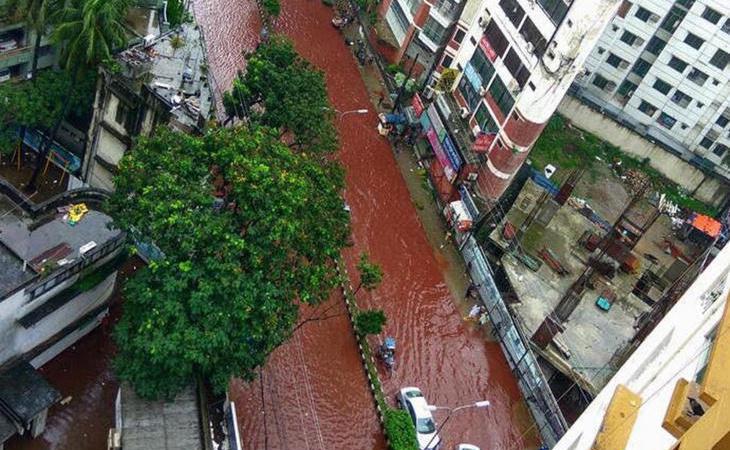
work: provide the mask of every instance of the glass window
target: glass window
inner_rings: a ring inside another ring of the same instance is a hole
[[[528,43],[532,44],[535,54],[542,55],[546,48],[547,42],[545,38],[529,17],[524,22],[519,32],[525,39]]]
[[[679,90],[676,90],[674,94],[671,96],[671,100],[676,104],[682,107],[687,107],[692,100],[690,96],[683,92]]]
[[[699,49],[702,45],[704,43],[704,39],[703,39],[696,35],[692,33],[688,33],[684,40],[685,43],[692,47],[696,49]]]
[[[500,0],[499,4],[509,19],[515,27],[518,27],[525,15],[525,13],[521,6],[518,4],[517,0]]]
[[[504,34],[494,20],[491,20],[485,30],[484,34],[487,39],[492,47],[499,56],[503,56],[509,44],[509,43]]]
[[[710,60],[710,63],[722,70],[724,70],[730,60],[730,55],[724,51],[719,48]]]
[[[633,72],[641,77],[645,76],[651,66],[651,63],[643,59],[639,58],[632,69],[632,73]]]
[[[497,75],[494,79],[489,89],[489,93],[496,103],[502,113],[506,117],[509,115],[514,104],[514,100],[502,80]]]
[[[726,145],[718,143],[713,150],[713,154],[714,154],[719,157],[721,157],[727,152],[728,148]]]
[[[716,124],[724,128],[726,126],[730,123],[730,108],[726,108],[724,112],[716,119]]]
[[[462,29],[457,29],[457,30],[454,36],[454,41],[458,42],[456,43],[461,43],[466,34],[466,32]]]
[[[518,83],[520,87],[524,87],[525,84],[530,75],[530,72],[522,62],[520,58],[517,54],[514,49],[510,49],[506,56],[504,60],[505,65]]]
[[[707,136],[704,136],[699,145],[707,149],[708,149],[713,145],[714,141],[713,139]]]
[[[667,42],[663,40],[656,36],[653,36],[649,41],[645,49],[652,54],[657,55],[663,50],[667,43]]]
[[[628,44],[629,45],[634,45],[637,39],[636,35],[628,31],[624,31],[624,32],[621,37],[620,40]]]
[[[623,0],[617,12],[617,16],[618,16],[625,19],[626,15],[631,8],[633,4],[629,1],[627,0]]]
[[[445,54],[442,60],[441,65],[446,68],[450,67],[453,61],[453,58],[447,54]]]
[[[669,66],[670,67],[681,73],[685,70],[688,65],[687,63],[680,59],[675,56],[672,56],[668,64]]]
[[[635,15],[637,18],[647,23],[652,14],[651,11],[648,10],[642,7],[639,7],[636,12]]]
[[[596,74],[592,82],[592,84],[593,84],[601,89],[605,89],[605,88],[608,83],[610,81],[599,74]]]
[[[488,84],[492,77],[495,71],[494,67],[486,56],[481,49],[476,49],[472,58],[470,62],[473,67],[475,71],[479,76],[482,82],[482,86]]]
[[[424,33],[427,38],[438,45],[440,45],[444,38],[447,30],[437,21],[433,18],[429,16],[423,28],[422,33]]]
[[[656,111],[656,107],[647,102],[643,100],[642,100],[638,108],[639,110],[640,111],[649,116],[653,116]]]
[[[677,0],[677,4],[684,6],[686,9],[690,9],[695,2],[695,0]]]
[[[708,6],[705,6],[705,9],[702,14],[702,17],[710,22],[714,24],[717,24],[720,20],[722,18],[722,14]]]
[[[721,28],[723,32],[730,34],[730,18],[726,19]]]
[[[550,18],[553,23],[557,24],[561,22],[567,13],[568,9],[568,4],[563,0],[537,0],[540,5]],[[572,4],[572,1],[567,2]]]
[[[662,80],[657,78],[653,85],[653,88],[665,95],[668,94],[671,89],[671,85],[670,85]]]
[[[673,32],[686,15],[687,11],[674,5],[671,9],[659,27],[670,32]]]
[[[485,103],[481,102],[475,114],[475,118],[479,126],[483,132],[488,133],[496,133],[499,128],[497,124],[491,116]]]
[[[606,61],[608,64],[614,67],[618,68],[621,64],[623,61],[621,58],[612,53],[609,53],[609,55]]]
[[[688,75],[688,79],[692,81],[700,86],[702,86],[707,80],[709,78],[707,74],[696,68],[692,68],[692,69]]]
[[[631,96],[635,91],[637,87],[637,85],[632,82],[625,80],[619,87],[616,93],[622,96],[625,97]]]
[[[675,125],[676,121],[676,119],[663,112],[662,112],[657,119],[657,122],[664,127],[668,129],[670,129]]]
[[[478,104],[481,98],[477,91],[467,79],[467,78],[463,76],[459,84],[459,90],[469,106],[469,108],[473,110]]]

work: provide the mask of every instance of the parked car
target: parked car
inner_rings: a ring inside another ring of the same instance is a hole
[[[457,445],[456,450],[480,450],[480,448],[474,445],[468,444],[463,444],[463,443]]]
[[[11,73],[9,69],[0,69],[0,83],[2,83],[10,80],[11,78]]]
[[[417,438],[420,450],[435,450],[440,448],[441,440],[437,433],[436,426],[427,402],[420,389],[413,387],[405,387],[400,390],[397,396],[397,400],[401,408],[407,411],[412,419],[416,429]]]

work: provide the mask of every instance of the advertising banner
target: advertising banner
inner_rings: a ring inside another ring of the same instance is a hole
[[[434,104],[431,104],[427,111],[430,120],[435,130],[438,137],[439,142],[442,142],[446,136],[447,132]]]
[[[477,136],[473,145],[472,146],[472,150],[476,152],[484,153],[488,151],[493,142],[496,137],[496,133],[486,133],[482,132]]]
[[[456,179],[456,173],[452,167],[450,162],[438,138],[438,136],[434,128],[430,128],[426,133],[427,138],[433,149],[436,158],[442,166],[445,174],[450,183]]]
[[[490,61],[494,62],[498,56],[497,53],[492,46],[486,36],[483,36],[479,42],[479,46],[484,52]]]
[[[420,117],[422,114],[424,110],[424,105],[418,93],[417,93],[413,96],[412,105],[413,109],[415,113],[416,117]]]
[[[462,160],[457,150],[449,136],[447,136],[444,140],[442,144],[443,148],[444,149],[454,171],[458,172],[462,165]]]

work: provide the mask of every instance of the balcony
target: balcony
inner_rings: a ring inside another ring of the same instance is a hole
[[[444,120],[444,124],[455,142],[455,144],[464,158],[467,164],[478,164],[479,161],[477,155],[472,151],[472,147],[474,140],[468,118],[461,118],[461,112],[462,108],[457,102],[452,94],[448,93],[446,94],[440,94],[436,96],[436,104]]]

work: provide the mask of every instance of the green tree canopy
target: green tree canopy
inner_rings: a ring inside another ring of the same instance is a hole
[[[275,18],[279,16],[281,10],[281,6],[279,0],[260,0],[262,9],[265,17],[267,19]]]
[[[115,334],[120,350],[115,364],[120,377],[131,382],[139,394],[148,397],[171,396],[190,381],[192,375],[202,375],[224,390],[232,376],[250,379],[269,353],[289,336],[296,321],[299,303],[317,304],[327,298],[337,279],[335,261],[349,236],[349,216],[342,206],[340,193],[344,185],[344,173],[339,164],[294,151],[280,141],[278,133],[266,128],[213,129],[200,138],[161,129],[151,138],[143,138],[120,162],[115,192],[107,205],[118,226],[143,240],[154,242],[166,256],[127,282],[124,313]]]
[[[381,309],[373,309],[369,310],[358,311],[354,318],[355,325],[355,329],[363,335],[376,335],[381,333],[383,328],[387,321],[385,314]]]
[[[278,129],[286,142],[296,149],[319,153],[328,153],[337,150],[338,146],[337,134],[333,121],[335,114],[328,101],[324,74],[313,66],[296,52],[290,40],[280,35],[274,35],[267,42],[262,44],[248,58],[245,74],[234,81],[232,91],[225,95],[224,105],[229,116],[246,117],[252,122]]]
[[[356,267],[360,275],[360,282],[354,293],[355,294],[362,288],[368,291],[371,291],[377,288],[382,281],[383,276],[383,272],[381,268],[378,264],[372,262],[369,257],[368,254],[363,252],[361,255]]]

